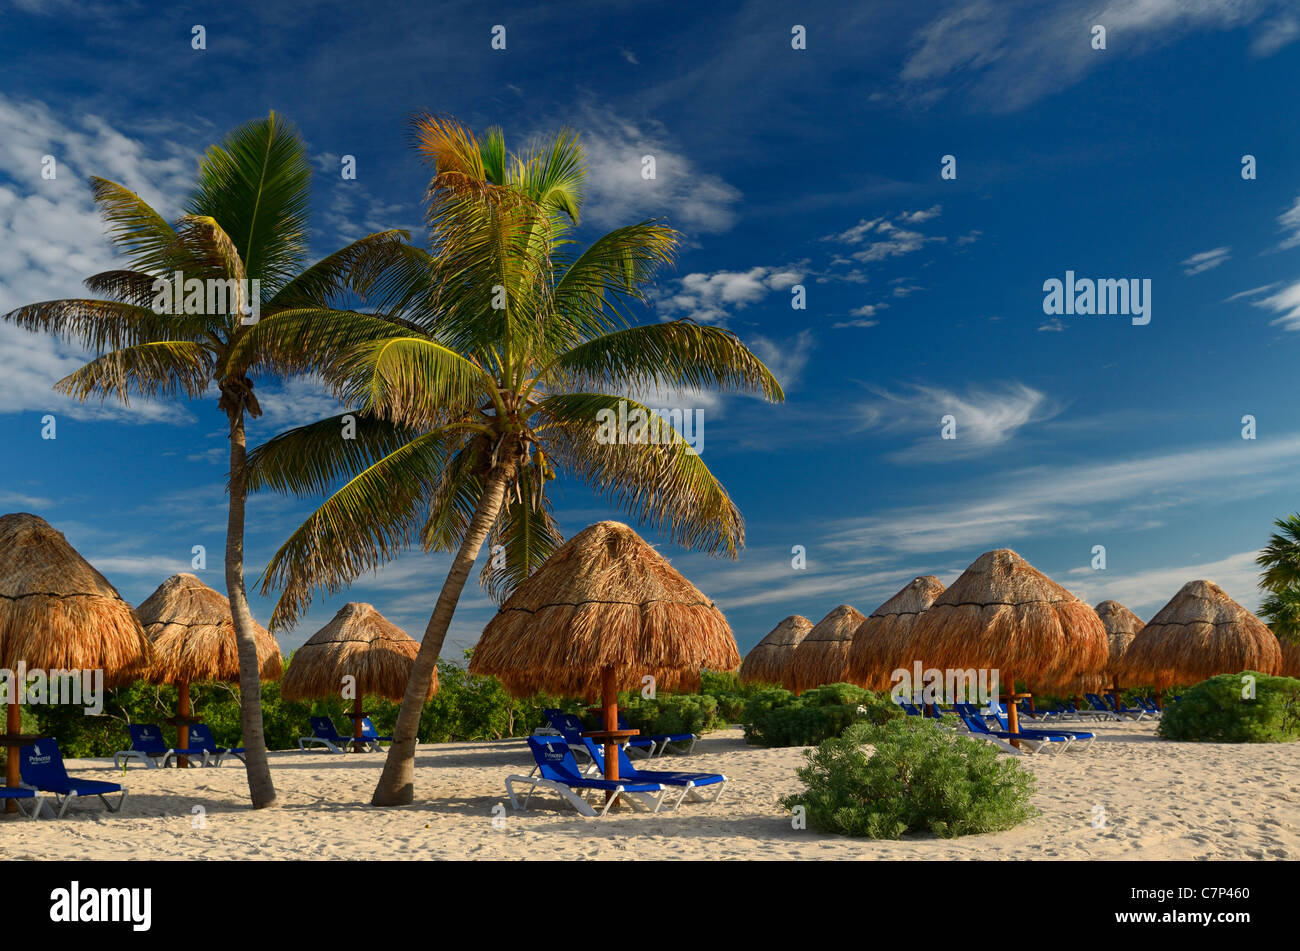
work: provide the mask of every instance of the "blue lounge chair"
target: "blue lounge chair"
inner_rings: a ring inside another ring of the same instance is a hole
[[[1021,729],[1021,734],[1028,733],[1032,735],[1056,735],[1066,737],[1071,741],[1066,749],[1087,749],[1095,740],[1095,734],[1076,730],[1068,730],[1037,728],[1032,728],[1028,730]],[[1009,732],[1009,724],[1000,710],[995,716],[1000,731]]]
[[[243,756],[245,748],[224,748],[217,745],[208,727],[204,723],[190,725],[189,736],[191,751],[176,751],[180,753],[189,753],[196,749],[204,755],[204,766],[219,766],[225,756],[233,756],[246,764]]]
[[[615,782],[580,775],[572,752],[563,740],[528,736],[527,741],[536,764],[535,775],[511,775],[506,778],[507,794],[514,809],[526,809],[533,793],[539,788],[555,791],[581,814],[588,817],[603,816],[622,797],[657,814],[668,789],[661,783]],[[599,814],[583,797],[586,792],[604,792],[610,794]],[[521,807],[513,788],[516,783],[528,786],[528,793]]]
[[[1084,698],[1090,706],[1093,713],[1100,717],[1115,720],[1123,720],[1122,716],[1108,705],[1095,693],[1084,694]]]
[[[1162,715],[1162,711],[1156,706],[1153,700],[1139,696],[1136,696],[1134,702],[1152,718],[1158,718]]]
[[[633,740],[649,741],[651,748],[651,756],[662,755],[667,751],[670,744],[677,743],[684,743],[688,744],[685,755],[692,754],[695,746],[699,739],[698,735],[691,733],[684,734],[671,734],[651,735],[640,737],[632,737]],[[622,713],[618,713],[618,726],[620,730],[625,730],[630,728]],[[639,744],[630,743],[627,745],[637,748]],[[658,747],[657,751],[653,748],[656,744]]]
[[[52,739],[43,739],[33,744],[21,747],[19,752],[21,778],[23,785],[38,791],[53,794],[58,808],[57,817],[62,818],[73,801],[80,796],[97,795],[110,812],[120,812],[127,798],[127,788],[121,785],[97,780],[76,779],[68,776],[56,741]],[[113,807],[106,796],[113,793],[120,793],[117,808]]]
[[[393,736],[382,736],[378,735],[375,727],[369,716],[362,719],[362,736],[367,740],[372,741],[377,747],[380,742],[393,742]]]
[[[1058,753],[1064,751],[1072,741],[1065,736],[1034,732],[1023,731],[1013,734],[1008,731],[990,730],[983,717],[971,704],[956,704],[956,708],[959,716],[971,734],[978,738],[984,738],[993,740],[1004,749],[1008,749],[1011,740],[1016,740],[1026,745],[1030,751],[1036,753],[1046,748]],[[1016,749],[1010,746],[1009,752]]]
[[[566,713],[553,709],[543,711],[550,724],[566,741],[574,752],[586,755],[582,734],[590,729],[574,714]],[[653,756],[658,743],[654,739],[634,736],[627,739],[623,744],[648,757]]]
[[[674,811],[688,795],[692,800],[711,803],[717,802],[725,789],[728,780],[725,775],[718,773],[697,773],[674,771],[653,771],[639,770],[631,763],[623,749],[618,748],[618,768],[620,781],[651,783],[660,783],[666,786],[680,787],[682,792],[673,806]],[[583,738],[589,755],[603,773],[605,765],[603,750],[589,738]],[[697,791],[701,788],[714,785],[718,787],[711,798],[706,798]]]
[[[356,738],[343,736],[338,733],[332,720],[328,717],[318,717],[314,716],[309,718],[314,734],[309,737],[299,737],[298,744],[300,750],[305,750],[311,745],[322,745],[329,753],[347,754],[349,746],[357,742]],[[363,723],[363,736],[360,742],[370,752],[379,752],[378,737],[372,738],[364,736],[365,729]]]
[[[173,757],[178,756],[177,751],[165,745],[160,727],[152,724],[131,724],[127,727],[131,740],[131,749],[119,751],[114,754],[114,765],[120,769],[124,769],[127,762],[137,760],[145,764],[147,768],[165,767]]]
[[[14,800],[20,813],[25,815],[34,820],[40,813],[44,804],[44,798],[39,791],[24,787],[8,787],[0,786],[0,800]],[[31,801],[30,811],[24,809],[23,802]]]
[[[1103,698],[1107,708],[1123,717],[1128,717],[1134,720],[1140,720],[1145,719],[1150,715],[1143,709],[1134,709],[1129,707],[1121,700],[1117,702],[1113,694],[1106,692]]]

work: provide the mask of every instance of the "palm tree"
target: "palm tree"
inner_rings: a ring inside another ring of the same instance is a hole
[[[412,670],[373,805],[407,804],[413,800],[413,760],[420,714],[456,604],[485,539],[501,545],[506,558],[486,563],[481,580],[500,599],[562,543],[545,488],[561,471],[576,476],[641,520],[666,530],[681,544],[735,556],[744,539],[743,520],[725,490],[673,426],[627,394],[642,388],[684,389],[711,386],[750,391],[775,402],[784,396],[769,370],[728,331],[687,321],[633,325],[626,305],[645,301],[646,287],[660,267],[672,261],[678,233],[649,220],[612,230],[575,254],[568,234],[578,221],[585,164],[577,137],[566,130],[519,153],[508,152],[499,129],[480,140],[457,122],[425,115],[415,122],[416,148],[436,169],[427,195],[431,248],[422,273],[407,280],[401,331],[364,345],[327,371],[345,405],[355,406],[353,438],[339,439],[342,415],[286,432],[253,452],[253,484],[300,495],[320,493],[346,479],[286,542],[268,564],[262,590],[282,590],[271,624],[291,623],[307,608],[314,588],[336,591],[411,543],[455,553]],[[596,440],[599,414],[621,410],[640,411],[650,423],[634,443]]]
[[[1300,514],[1292,514],[1275,520],[1274,525],[1279,531],[1270,536],[1269,542],[1256,559],[1257,564],[1264,570],[1261,575],[1260,586],[1275,593],[1300,586]]]
[[[229,422],[229,504],[225,559],[226,585],[234,621],[240,668],[241,716],[251,801],[255,809],[273,805],[276,799],[263,736],[256,646],[244,582],[244,534],[246,483],[245,419],[261,415],[252,377],[258,371],[275,375],[312,370],[355,333],[371,340],[385,323],[381,317],[331,307],[332,300],[385,291],[391,264],[407,256],[406,232],[392,231],[368,235],[302,270],[307,247],[310,164],[305,145],[292,127],[273,113],[237,128],[204,155],[182,217],[172,224],[134,193],[108,180],[91,178],[91,189],[114,246],[127,257],[127,267],[94,275],[84,283],[102,299],[53,300],[17,308],[5,318],[29,329],[49,331],[97,351],[98,357],[57,383],[54,389],[81,399],[115,396],[127,405],[131,395],[199,397],[217,389],[217,405]],[[175,273],[205,289],[168,314],[158,281],[172,282]]]

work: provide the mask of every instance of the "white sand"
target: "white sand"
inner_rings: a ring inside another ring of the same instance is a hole
[[[243,768],[236,760],[218,768],[181,770],[132,767],[124,779],[131,792],[123,815],[109,815],[95,798],[76,804],[62,822],[0,815],[0,859],[459,858],[507,859],[600,858],[764,859],[971,858],[1193,859],[1300,858],[1300,743],[1261,745],[1171,743],[1154,738],[1152,723],[1087,725],[1100,739],[1088,752],[1018,757],[1039,779],[1034,802],[1043,815],[1008,832],[946,840],[920,834],[901,841],[876,842],[795,830],[776,800],[800,787],[794,769],[803,762],[802,750],[747,748],[738,728],[707,735],[691,757],[670,756],[644,767],[723,772],[732,780],[720,804],[684,803],[678,813],[616,812],[603,819],[583,818],[552,794],[540,793],[527,812],[512,812],[503,792],[506,774],[528,772],[532,764],[522,740],[422,746],[417,753],[416,804],[389,810],[366,805],[379,774],[383,754],[272,753],[272,764],[281,806],[256,812],[249,810]],[[121,774],[101,759],[68,762],[72,776],[122,781]],[[505,805],[505,828],[493,828],[493,807]],[[1105,809],[1105,827],[1092,828],[1095,805]],[[193,828],[195,806],[202,807],[206,828]]]

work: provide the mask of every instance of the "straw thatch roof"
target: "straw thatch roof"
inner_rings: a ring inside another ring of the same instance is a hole
[[[813,627],[812,621],[798,615],[792,615],[783,620],[746,655],[740,669],[741,682],[753,682],[779,684],[790,690],[793,682],[790,676],[790,664],[795,650]]]
[[[303,700],[340,695],[345,675],[355,677],[357,697],[369,695],[402,700],[419,644],[367,603],[351,602],[344,605],[332,620],[295,651],[281,686],[281,695],[287,700]],[[426,700],[439,688],[436,670]]]
[[[145,677],[153,683],[174,684],[214,681],[233,682],[239,679],[239,661],[233,620],[229,600],[191,574],[181,573],[168,578],[137,609],[137,614],[155,650],[155,659]],[[278,644],[266,629],[254,622],[260,679],[277,679],[282,673],[282,658]]]
[[[1266,625],[1211,581],[1190,581],[1155,615],[1127,649],[1121,667],[1121,676],[1132,682],[1162,685],[1178,682],[1197,682],[1219,674],[1252,670],[1272,675],[1282,665],[1282,653],[1277,639]]]
[[[1144,623],[1135,613],[1119,602],[1112,600],[1106,600],[1096,605],[1095,610],[1106,630],[1109,644],[1109,659],[1104,673],[1106,677],[1114,677],[1120,674],[1123,658],[1129,646],[1144,627]]]
[[[152,649],[137,617],[115,588],[66,542],[65,537],[36,515],[19,513],[0,516],[0,666],[13,670],[21,660],[28,668],[102,670],[107,686],[131,681],[142,672],[152,658]]]
[[[825,684],[841,682],[846,679],[847,658],[854,634],[865,619],[861,613],[849,605],[839,605],[819,621],[805,637],[791,658],[790,673],[793,691],[800,692]]]
[[[1001,549],[983,553],[916,621],[910,647],[926,668],[995,669],[1014,675],[1039,683],[1103,670],[1108,658],[1108,641],[1105,628],[1092,608],[1036,569],[1012,550]]]
[[[497,676],[516,695],[542,690],[560,694],[592,696],[600,689],[603,669],[614,668],[618,690],[641,689],[643,676],[652,675],[659,690],[695,686],[701,669],[735,670],[741,659],[726,617],[709,600],[627,525],[607,520],[590,526],[570,539],[518,587],[485,628],[471,659],[470,672]]]
[[[892,682],[892,672],[901,667],[910,667],[913,659],[910,655],[910,640],[917,619],[946,589],[937,577],[928,575],[915,578],[902,589],[882,604],[865,619],[854,634],[848,657],[846,676],[852,682],[874,690],[887,690]]]

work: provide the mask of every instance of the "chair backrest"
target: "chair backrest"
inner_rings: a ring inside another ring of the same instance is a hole
[[[586,730],[585,726],[575,714],[562,712],[557,710],[547,710],[546,713],[548,721],[552,727],[560,732],[566,741],[579,744],[582,738],[580,734]]]
[[[217,745],[208,727],[202,722],[189,726],[189,748],[213,751],[217,750]]]
[[[378,737],[377,731],[373,723],[369,717],[362,718],[362,725],[361,732],[363,737],[374,739]]]
[[[576,762],[566,742],[552,738],[529,736],[527,740],[536,763],[543,778],[571,785],[575,781],[582,781]]]
[[[20,771],[22,782],[41,788],[62,786],[70,782],[56,741],[52,739],[42,739],[32,745],[22,747],[19,753]]]
[[[158,726],[150,724],[129,724],[128,729],[131,740],[132,750],[148,754],[161,754],[166,752],[168,748],[163,739],[162,733]]]
[[[984,733],[986,734],[990,732],[984,721],[983,717],[968,704],[955,704],[955,709],[971,733]]]
[[[605,770],[604,746],[588,737],[582,737],[582,741],[588,753],[596,765],[597,769],[603,774]],[[623,745],[616,745],[619,768],[619,776],[624,779],[635,777],[638,773],[637,769],[627,756],[626,749]]]
[[[1102,711],[1109,712],[1110,708],[1106,705],[1096,693],[1086,693],[1083,697],[1092,705],[1094,709]]]
[[[319,716],[313,716],[309,718],[315,738],[330,740],[338,740],[342,739],[338,734],[335,726],[331,718]]]

